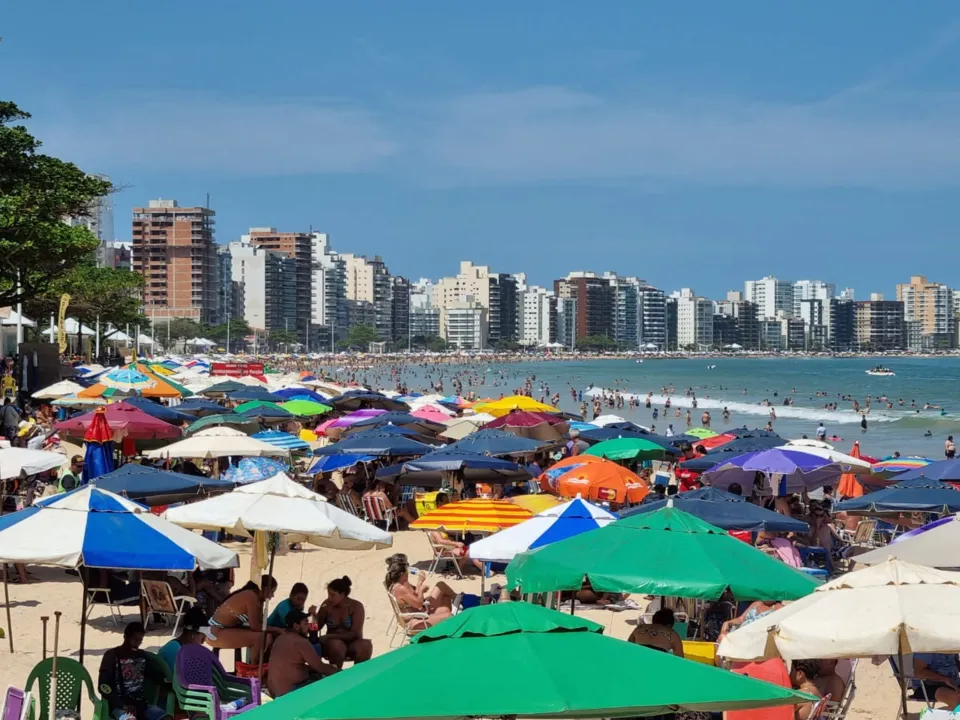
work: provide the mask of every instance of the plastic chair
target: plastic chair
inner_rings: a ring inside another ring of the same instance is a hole
[[[412,637],[428,627],[427,622],[429,615],[425,612],[402,612],[396,598],[389,590],[387,594],[393,611],[393,616],[388,624],[386,634],[391,636],[389,642],[390,648],[394,647],[397,635],[402,633],[403,635],[400,646],[404,644]]]
[[[147,658],[147,672],[145,680],[144,695],[148,705],[159,707],[164,707],[170,717],[174,716],[176,709],[176,697],[172,690],[173,682],[173,673],[164,660],[152,652],[144,651]],[[162,685],[158,685],[152,681],[154,677],[162,678]],[[166,701],[161,703],[162,697]]]
[[[4,696],[2,707],[0,707],[0,720],[26,720],[29,715],[32,711],[32,694],[10,686],[8,686]]]
[[[173,686],[177,701],[184,711],[206,716],[210,720],[222,720],[260,705],[260,682],[255,678],[244,679],[227,674],[214,654],[201,645],[186,645],[178,652]],[[241,707],[224,709],[220,704],[242,699],[245,703]]]
[[[96,695],[91,677],[85,668],[78,662],[69,658],[57,657],[57,682],[55,704],[55,711],[67,710],[80,714],[81,700],[84,688],[93,706],[95,720],[111,720],[107,702]],[[53,665],[53,658],[49,658],[38,663],[31,672],[26,682],[26,691],[33,693],[36,701],[31,708],[30,716],[31,720],[49,720],[50,694]],[[33,687],[36,682],[39,686],[39,692],[34,694]],[[39,706],[39,716],[34,712]]]

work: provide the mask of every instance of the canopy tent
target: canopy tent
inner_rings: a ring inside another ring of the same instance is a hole
[[[595,505],[577,498],[565,503],[551,507],[519,524],[473,543],[469,546],[469,557],[486,562],[509,563],[517,554],[538,548],[606,525],[617,520],[617,516]]]
[[[197,432],[185,439],[167,446],[146,452],[145,456],[149,458],[164,458],[203,459],[236,456],[274,456],[285,457],[289,456],[289,450],[249,437],[242,432],[225,427],[214,427]]]
[[[655,512],[635,515],[590,532],[561,541],[535,551],[519,555],[506,567],[509,587],[522,587],[523,592],[549,592],[561,590],[579,590],[585,578],[596,591],[637,593],[717,600],[728,588],[737,600],[792,600],[809,594],[818,584],[810,577],[690,514],[669,506]]]
[[[542,718],[547,717],[596,718],[634,717],[673,712],[679,708],[714,711],[805,703],[815,699],[797,692],[604,635],[602,625],[523,602],[504,602],[468,609],[415,636],[408,645],[358,665],[246,713],[251,720],[285,717],[309,720],[399,720],[480,717]],[[433,683],[429,700],[409,689],[441,668],[468,666],[488,668],[501,666],[507,657],[516,671],[498,673],[496,692],[467,692],[455,683]],[[602,662],[580,662],[574,676],[560,658],[603,658]],[[637,682],[637,678],[657,678],[657,682]]]
[[[233,482],[200,476],[168,471],[133,463],[129,463],[113,471],[96,478],[95,484],[99,488],[130,499],[142,502],[149,506],[161,506],[192,499],[205,494],[230,491],[234,486]]]
[[[960,515],[952,515],[898,536],[890,544],[876,548],[853,558],[857,565],[875,565],[893,557],[905,562],[936,568],[955,569],[960,567]]]
[[[873,514],[911,512],[929,512],[947,514],[960,511],[960,493],[952,485],[920,475],[858,498],[846,500],[836,504],[835,511]]]
[[[622,513],[622,517],[629,517],[640,514],[659,511],[671,502],[674,507],[724,530],[761,531],[808,533],[810,528],[807,523],[748,502],[741,496],[706,487],[680,494],[669,500],[653,500],[651,495],[639,506]]]
[[[524,468],[511,461],[478,453],[460,451],[450,448],[443,448],[401,464],[378,469],[376,479],[424,487],[441,488],[448,473],[455,473],[459,479],[466,483],[484,482],[491,484],[501,484],[529,480],[530,476]]]

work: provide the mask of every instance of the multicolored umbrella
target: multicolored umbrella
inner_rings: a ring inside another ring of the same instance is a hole
[[[496,532],[519,524],[532,517],[532,512],[507,501],[488,499],[470,499],[446,504],[428,512],[410,525],[411,529],[434,530],[443,530],[456,533],[477,532]]]
[[[92,420],[84,435],[85,449],[85,455],[81,483],[85,484],[114,470],[113,449],[113,432],[106,420],[106,409],[101,407],[94,411]]]
[[[292,452],[301,451],[308,451],[311,445],[292,434],[279,431],[269,430],[256,433],[250,436],[253,438],[287,450]]]
[[[892,457],[886,458],[874,464],[872,467],[873,474],[888,478],[907,471],[914,470],[925,467],[934,461],[925,457],[913,456],[905,457]]]
[[[475,405],[474,410],[492,415],[497,418],[516,411],[555,413],[560,412],[557,408],[537,401],[530,397],[521,395],[513,395],[489,402]]]
[[[247,457],[240,460],[238,464],[229,466],[223,475],[223,479],[238,485],[248,484],[270,478],[281,472],[285,472],[290,468],[287,464],[271,458],[263,457]]]
[[[319,424],[315,430],[318,435],[323,435],[327,430],[337,428],[346,428],[361,420],[373,417],[387,413],[387,410],[379,409],[360,409],[343,416],[327,420]]]
[[[98,383],[110,388],[118,389],[125,392],[140,391],[150,387],[157,381],[147,375],[134,369],[124,367],[102,374],[98,379]]]
[[[815,489],[827,484],[836,484],[841,474],[850,468],[811,453],[783,448],[772,448],[733,457],[705,472],[701,478],[704,484],[725,490],[734,482],[744,487],[752,487],[758,472],[763,475],[776,495]]]

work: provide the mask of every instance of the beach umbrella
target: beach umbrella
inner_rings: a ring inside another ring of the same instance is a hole
[[[225,411],[221,408],[221,414],[209,415],[200,418],[189,425],[184,431],[184,435],[189,436],[199,431],[213,427],[227,426],[249,434],[259,431],[260,426],[255,419],[247,416]]]
[[[306,473],[313,475],[320,473],[332,472],[352,467],[358,464],[372,462],[375,458],[375,456],[355,454],[346,454],[342,455],[331,455],[318,458]]]
[[[714,437],[720,433],[705,427],[698,427],[686,430],[684,434],[702,440]]]
[[[801,448],[818,448],[828,450],[835,450],[834,446],[819,440],[807,438],[789,440],[786,444],[786,446]],[[855,442],[856,446],[859,443]]]
[[[876,463],[872,467],[873,474],[886,478],[894,477],[899,474],[924,467],[934,462],[926,457],[911,456],[893,458],[895,457],[886,458]]]
[[[607,459],[612,461],[663,459],[665,455],[664,449],[661,445],[642,438],[619,438],[601,442],[587,449],[583,454]]]
[[[256,482],[270,478],[281,472],[285,472],[290,469],[287,464],[272,458],[264,457],[244,457],[235,465],[231,465],[223,472],[223,479],[235,485],[241,485]]]
[[[248,386],[235,380],[225,380],[214,384],[201,391],[199,394],[204,395],[223,395],[247,389]]]
[[[264,388],[258,387],[246,386],[241,383],[242,388],[225,394],[229,400],[241,402],[258,401],[273,403],[284,402],[283,396],[276,395]]]
[[[534,453],[549,444],[544,442],[528,438],[523,438],[502,430],[485,428],[469,435],[448,446],[449,450],[459,450],[496,456]]]
[[[134,369],[125,367],[113,370],[103,374],[98,377],[98,383],[110,388],[121,390],[125,392],[140,391],[152,386],[156,381],[149,376]]]
[[[277,395],[284,398],[287,401],[302,399],[324,404],[328,404],[328,397],[320,393],[305,387],[294,386],[272,391]]]
[[[881,490],[864,495],[858,498],[842,501],[834,506],[835,511],[872,514],[910,512],[928,512],[944,514],[954,513],[960,511],[960,493],[950,484],[920,476],[894,484]]]
[[[409,406],[403,402],[386,396],[380,393],[360,390],[346,392],[329,399],[328,403],[338,410],[379,409],[390,411],[398,411],[405,412],[409,410]]]
[[[802,452],[820,457],[830,462],[842,465],[846,469],[844,474],[863,475],[868,475],[872,472],[870,463],[863,460],[857,455],[843,453],[832,449],[809,446],[797,448],[793,445],[788,444],[780,447],[787,450],[796,448]],[[858,443],[855,443],[856,447],[856,451],[859,455],[859,450]]]
[[[39,400],[48,399],[56,399],[82,391],[84,386],[69,380],[64,380],[43,388],[33,393],[32,397]]]
[[[902,482],[922,477],[929,480],[953,483],[960,483],[960,460],[956,459],[947,459],[942,461],[932,462],[925,466],[912,470],[904,472],[896,477],[898,482]]]
[[[540,412],[516,410],[499,416],[484,426],[493,429],[502,429],[513,433],[519,436],[550,442],[558,442],[563,441],[568,429],[567,421],[559,415]]]
[[[735,482],[744,487],[753,487],[757,472],[762,474],[777,495],[814,489],[836,482],[841,474],[850,468],[810,453],[777,447],[744,454],[729,459],[705,472],[701,478],[704,483],[723,490]]]
[[[84,465],[82,473],[82,483],[85,484],[114,470],[113,447],[113,432],[106,420],[106,413],[105,408],[99,408],[93,412],[94,418],[84,434],[85,450]]]
[[[24,448],[7,447],[0,449],[0,480],[13,479],[41,473],[62,466],[64,462],[64,454]]]
[[[311,399],[302,398],[287,401],[281,404],[280,408],[294,415],[302,417],[315,417],[326,413],[332,410],[330,406],[317,402]]]
[[[711,469],[731,459],[747,453],[754,452],[780,446],[782,442],[780,438],[750,437],[744,437],[732,441],[699,457],[681,461],[678,465],[679,469],[701,472]]]
[[[540,487],[545,492],[554,493],[562,497],[574,498],[580,496],[595,502],[640,503],[649,492],[647,485],[634,473],[618,463],[590,455],[582,454],[565,458],[547,469],[539,478]]]
[[[535,514],[542,512],[558,505],[563,504],[564,500],[554,495],[543,493],[533,494],[515,495],[505,498],[510,502],[526,509]]]
[[[356,434],[333,444],[313,450],[316,456],[347,454],[361,454],[377,456],[417,456],[426,454],[433,451],[434,447],[405,437],[371,431]]]
[[[608,425],[627,422],[625,419],[619,416],[611,414],[606,414],[596,417],[589,423],[595,427],[604,427]]]
[[[493,416],[482,413],[480,414],[448,419],[445,423],[446,427],[439,435],[439,437],[455,440],[460,440],[475,432],[495,419]]]
[[[225,413],[225,408],[217,402],[200,397],[192,397],[181,402],[177,407],[177,411],[201,417],[207,415]]]
[[[725,433],[702,439],[697,439],[693,444],[694,449],[699,452],[702,451],[708,452],[720,448],[739,439],[734,435]]]
[[[323,435],[328,429],[339,429],[346,428],[360,420],[384,414],[388,411],[379,409],[361,409],[349,413],[343,416],[326,420],[319,424],[315,430],[318,435]]]
[[[739,438],[750,437],[758,438],[765,437],[769,437],[781,439],[779,435],[774,431],[760,428],[749,429],[745,426],[725,431],[728,434],[732,434]]]
[[[632,717],[671,713],[680,708],[707,712],[803,703],[816,700],[793,691],[604,635],[602,625],[525,602],[504,602],[470,608],[414,636],[409,644],[247,712],[251,720],[286,717],[304,720],[399,720],[480,717],[542,718],[547,717],[596,718]],[[439,667],[502,667],[505,658],[518,670],[498,674],[496,692],[467,692],[451,683],[439,683],[431,691],[429,702],[408,690],[422,678],[435,675]],[[574,672],[558,658],[603,658],[603,662],[580,662]]]
[[[480,482],[498,484],[530,480],[530,476],[524,468],[511,461],[482,454],[444,448],[424,455],[418,459],[379,469],[376,474],[376,479],[421,487],[442,487],[449,474],[454,473],[458,479],[466,483]]]
[[[727,659],[745,661],[782,657],[787,659],[895,656],[903,669],[903,655],[913,653],[957,653],[960,649],[960,574],[915,565],[892,558],[877,565],[848,573],[819,587],[812,593],[728,634],[720,644],[718,654]],[[905,716],[906,694],[901,675],[902,702]]]
[[[188,459],[205,459],[236,456],[289,456],[288,450],[253,438],[240,431],[227,427],[212,427],[197,432],[185,439],[167,446],[143,453],[146,457],[157,459],[177,458]]]
[[[469,548],[469,557],[486,562],[508,563],[518,554],[604,526],[618,519],[615,515],[578,497],[565,503],[553,506],[510,528],[472,543]]]
[[[841,476],[837,489],[837,493],[840,498],[856,498],[864,495],[864,488],[857,479],[855,473],[851,472],[845,472]],[[861,454],[859,442],[855,441],[851,449],[850,456],[860,461]],[[873,471],[871,466],[870,472]]]
[[[743,497],[709,487],[705,487],[692,491],[681,493],[669,500],[653,500],[650,494],[641,505],[621,513],[621,517],[629,517],[644,513],[656,512],[672,502],[673,507],[688,513],[724,530],[737,530],[753,532],[762,531],[806,533],[810,530],[807,523],[747,502]]]
[[[539,402],[528,396],[520,395],[513,395],[489,402],[476,404],[474,410],[492,415],[498,418],[517,411],[545,413],[559,413],[558,408]]]
[[[280,405],[272,401],[260,400],[249,400],[234,407],[234,412],[238,414],[244,414],[252,411],[265,410],[276,411],[283,415],[292,417],[293,414],[288,411],[282,409]]]
[[[292,452],[299,451],[306,451],[310,450],[310,444],[291,434],[279,431],[271,430],[256,433],[250,436],[253,438],[287,450]]]
[[[454,533],[467,533],[496,532],[517,525],[534,516],[529,510],[504,500],[483,499],[477,498],[448,503],[422,515],[410,525],[410,529],[433,530],[441,530]]]
[[[857,565],[875,565],[893,557],[905,562],[931,567],[949,569],[960,568],[960,515],[950,515],[895,537],[890,544],[876,548],[853,558]]]
[[[736,600],[792,600],[809,594],[818,585],[810,576],[729,535],[726,531],[669,505],[656,512],[634,515],[596,530],[561,541],[535,551],[518,555],[506,569],[510,588],[521,587],[524,593],[579,590],[585,578],[597,592],[637,593],[716,600],[729,588]]]
[[[127,498],[141,502],[151,507],[167,505],[192,499],[207,493],[228,491],[234,488],[234,483],[229,481],[169,471],[134,463],[129,463],[109,473],[97,477],[95,483],[97,487]]]
[[[106,421],[113,432],[113,441],[128,438],[139,440],[171,439],[180,437],[181,433],[179,428],[149,415],[138,408],[125,403],[115,403],[104,408]],[[54,429],[66,437],[83,438],[93,420],[95,413],[91,412],[54,424]]]
[[[184,422],[192,423],[195,419],[192,415],[169,407],[164,406],[152,400],[140,397],[129,397],[122,402],[137,408],[151,416],[164,421],[178,426]]]
[[[447,420],[452,416],[449,411],[443,412],[428,406],[422,406],[412,410],[411,415],[415,417],[442,425]]]
[[[405,412],[389,412],[372,417],[359,419],[344,430],[345,435],[368,429],[381,427],[387,424],[414,430],[420,434],[428,434],[435,435],[446,428],[443,424],[424,419]]]

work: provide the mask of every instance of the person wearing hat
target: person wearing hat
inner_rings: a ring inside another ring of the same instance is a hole
[[[62,493],[76,489],[81,485],[81,481],[84,464],[84,458],[80,455],[75,455],[71,460],[69,469],[61,474],[58,484],[58,491]]]
[[[207,624],[207,615],[198,607],[194,607],[185,613],[181,626],[181,631],[177,638],[173,638],[160,648],[157,654],[167,665],[171,672],[175,672],[176,658],[181,648],[186,645],[203,643],[205,636],[199,629]]]

